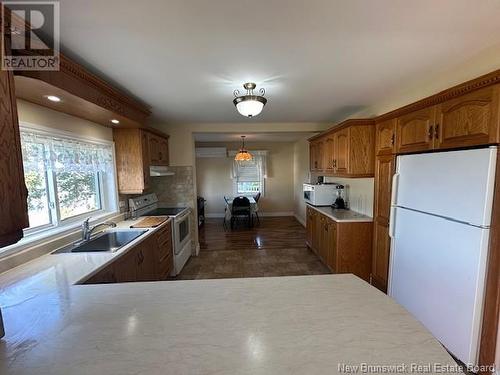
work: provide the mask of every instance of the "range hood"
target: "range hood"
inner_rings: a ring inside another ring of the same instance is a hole
[[[174,175],[174,172],[170,171],[169,170],[167,166],[150,166],[150,175],[151,177],[170,176]]]

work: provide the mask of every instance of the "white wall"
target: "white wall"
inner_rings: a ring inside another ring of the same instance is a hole
[[[195,162],[194,142],[193,133],[222,133],[226,132],[233,133],[250,134],[254,133],[293,132],[316,132],[324,130],[332,125],[328,123],[255,123],[250,121],[238,123],[209,123],[165,124],[163,123],[153,124],[154,127],[170,135],[169,144],[170,163],[174,166],[194,166]]]
[[[453,66],[448,67],[437,74],[429,75],[423,80],[410,77],[402,83],[397,91],[381,93],[379,101],[348,117],[351,118],[377,116],[432,95],[449,88],[480,76],[494,71],[500,68],[500,45],[496,45],[482,51],[468,60]]]
[[[309,143],[306,137],[294,143],[294,179],[293,183],[294,187],[294,213],[298,221],[305,225],[306,221],[306,205],[303,196],[303,183],[310,182],[309,159]]]
[[[267,160],[267,177],[265,181],[265,193],[259,202],[259,210],[262,214],[285,215],[293,215],[294,207],[294,186],[293,182],[294,172],[294,146],[292,142],[247,142],[246,147],[249,151],[256,150],[268,151]],[[217,158],[196,158],[196,169],[197,193],[206,199],[205,213],[209,216],[222,216],[225,208],[223,197],[233,195],[233,181],[230,177],[233,157]],[[228,150],[238,150],[241,144],[232,142],[225,143],[215,142],[197,143],[195,147],[224,147]]]

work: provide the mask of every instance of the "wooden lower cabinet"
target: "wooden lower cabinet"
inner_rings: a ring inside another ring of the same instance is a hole
[[[171,232],[171,225],[169,221],[152,234],[139,243],[96,274],[85,281],[84,284],[94,284],[145,281],[151,281],[166,280],[173,267],[173,262]]]
[[[389,226],[386,220],[380,219],[376,219],[374,223],[374,231],[373,248],[372,263],[371,284],[384,292],[387,292],[390,249]]]
[[[337,222],[329,217],[308,206],[306,227],[307,231],[307,244],[311,249],[333,273],[352,273],[367,281],[370,279],[372,246],[372,237],[373,223],[369,222]]]

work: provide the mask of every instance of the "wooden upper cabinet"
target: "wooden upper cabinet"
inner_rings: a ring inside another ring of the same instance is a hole
[[[2,120],[0,123],[0,131],[2,143],[0,150],[0,199],[2,206],[2,214],[0,217],[0,247],[6,246],[18,242],[23,236],[23,229],[29,227],[27,200],[28,192],[25,184],[23,167],[17,110],[14,88],[14,82],[12,72],[8,71],[0,71],[0,94],[1,98],[0,115]]]
[[[114,128],[113,133],[115,144],[118,181],[118,189],[121,194],[141,194],[149,187],[150,175],[150,166],[168,166],[168,138],[161,137],[142,129],[136,129]]]
[[[368,177],[373,176],[374,170],[374,153],[375,129],[372,120],[355,120],[353,124],[346,123],[338,129],[333,129],[328,133],[321,137],[310,141],[311,171],[322,172],[328,176],[355,177]]]
[[[161,137],[160,136],[159,143],[159,159],[160,165],[167,166],[169,165],[169,152],[168,139]]]
[[[325,159],[324,150],[325,144],[324,139],[320,138],[322,139],[315,140],[310,143],[310,171],[322,171],[324,168],[324,162],[325,164],[324,157]]]
[[[395,152],[396,124],[396,119],[390,119],[376,124],[375,150],[375,154],[378,155],[392,154]]]
[[[316,143],[314,142],[310,142],[309,145],[309,157],[310,171],[315,171],[317,166],[316,155]]]
[[[317,163],[316,163],[318,172],[319,171],[323,171],[324,169],[324,165],[325,159],[324,161],[325,155],[324,153],[325,149],[325,139],[321,139],[317,141],[316,156]]]
[[[354,177],[371,177],[374,173],[374,154],[375,128],[373,123],[365,125],[356,125],[349,128],[349,148],[348,152],[349,156],[348,161],[348,171],[347,176]]]
[[[429,150],[433,150],[434,127],[436,112],[436,108],[434,105],[433,107],[425,108],[402,116],[397,118],[396,131],[396,153],[406,153]]]
[[[330,134],[325,137],[324,146],[324,160],[323,164],[324,170],[330,172],[334,171],[334,150],[335,138],[334,134]]]
[[[163,137],[157,136],[156,134],[148,133],[149,157],[150,165],[157,166],[168,166],[169,162],[169,156],[168,139]]]
[[[159,165],[160,161],[159,149],[160,149],[159,141],[159,137],[153,134],[149,133],[147,136],[148,140],[149,156],[149,161],[151,165]]]
[[[350,128],[345,128],[334,133],[334,157],[333,168],[336,174],[347,174],[349,169],[349,144],[350,146],[349,137]]]
[[[140,129],[127,129],[123,128],[117,129],[112,130],[115,143],[116,161],[117,170],[118,188],[119,192],[123,194],[141,194],[144,190],[148,188],[149,176],[149,166],[148,143],[147,135]]]
[[[463,147],[495,143],[499,142],[498,135],[499,109],[499,85],[491,86],[445,102],[438,106],[435,130],[436,143],[435,147],[441,149]]]

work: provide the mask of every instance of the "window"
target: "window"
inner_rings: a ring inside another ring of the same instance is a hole
[[[25,180],[28,191],[28,200],[29,228],[26,230],[27,234],[50,228],[72,224],[83,219],[84,217],[101,215],[116,211],[116,194],[113,151],[112,144],[79,139],[57,133],[23,126],[21,130],[21,139]]]
[[[234,161],[233,170],[234,192],[237,195],[255,195],[259,192],[264,195],[264,184],[266,176],[266,167],[265,169],[266,159],[264,155],[257,155],[252,151],[253,159],[250,161]]]

